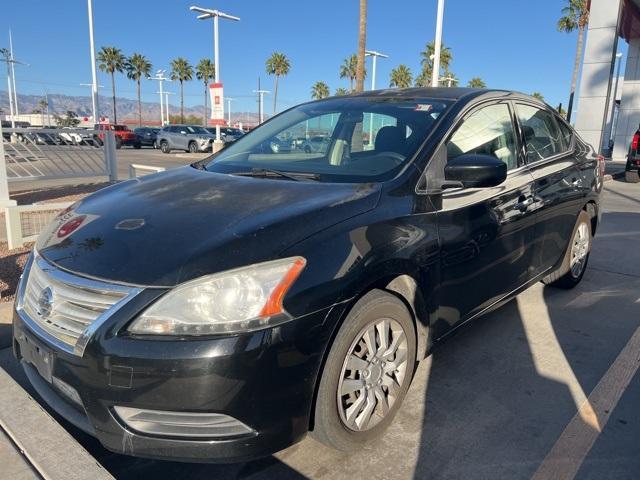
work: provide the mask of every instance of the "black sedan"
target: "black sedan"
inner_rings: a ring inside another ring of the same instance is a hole
[[[526,95],[503,91],[446,88],[377,91],[311,102],[281,113],[215,155],[193,165],[124,182],[91,195],[63,212],[40,236],[19,286],[14,317],[14,350],[34,386],[53,409],[116,453],[186,461],[230,462],[262,457],[296,443],[310,431],[318,440],[345,452],[381,436],[402,404],[417,364],[454,331],[539,281],[561,288],[572,288],[582,280],[600,217],[599,197],[603,180],[603,161],[548,105]],[[295,149],[273,151],[273,138],[300,138],[309,129],[327,138],[327,148],[313,156]]]

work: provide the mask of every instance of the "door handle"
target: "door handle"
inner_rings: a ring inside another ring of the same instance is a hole
[[[530,206],[534,203],[534,199],[532,196],[528,196],[520,201],[516,204],[516,208],[522,211],[525,211]]]

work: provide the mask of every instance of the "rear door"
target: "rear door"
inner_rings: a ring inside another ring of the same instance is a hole
[[[549,109],[518,101],[515,105],[522,140],[529,169],[534,177],[534,191],[535,201],[531,208],[536,211],[537,229],[536,257],[541,271],[551,269],[563,256],[577,219],[577,215],[583,206],[584,189],[590,190],[589,181],[579,168],[575,152],[575,141],[571,128],[560,124],[565,122],[558,118],[556,114]]]
[[[487,308],[530,280],[536,267],[533,256],[535,235],[535,214],[530,208],[533,201],[533,178],[525,165],[516,130],[512,105],[506,101],[482,105],[465,116],[446,143],[448,161],[460,155],[476,153],[494,156],[507,164],[508,174],[506,181],[497,187],[447,189],[442,194],[438,214],[438,226],[441,248],[439,307],[433,326],[435,338]]]

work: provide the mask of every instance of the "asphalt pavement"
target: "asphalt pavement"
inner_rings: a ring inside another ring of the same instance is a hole
[[[117,479],[230,478],[397,479],[417,478],[460,479],[636,479],[640,477],[640,417],[637,413],[640,384],[640,248],[640,186],[615,180],[605,183],[603,221],[596,236],[584,281],[575,289],[567,292],[537,284],[503,307],[482,318],[436,349],[432,356],[420,364],[409,393],[395,421],[380,441],[352,455],[330,450],[310,439],[277,454],[259,461],[229,465],[184,464],[132,458],[107,452],[99,443],[61,420],[62,425]],[[31,390],[7,347],[0,351],[0,366],[27,390]],[[171,156],[167,161],[189,163],[189,159]]]

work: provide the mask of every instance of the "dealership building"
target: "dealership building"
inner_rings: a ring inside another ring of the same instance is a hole
[[[590,15],[579,89],[577,93],[578,101],[575,123],[575,127],[582,137],[600,151],[611,154],[614,160],[624,160],[632,137],[640,123],[640,0],[590,0]],[[618,62],[625,60],[617,56],[620,39],[628,43],[624,73],[618,80]],[[609,151],[610,139],[614,144],[613,152]]]

